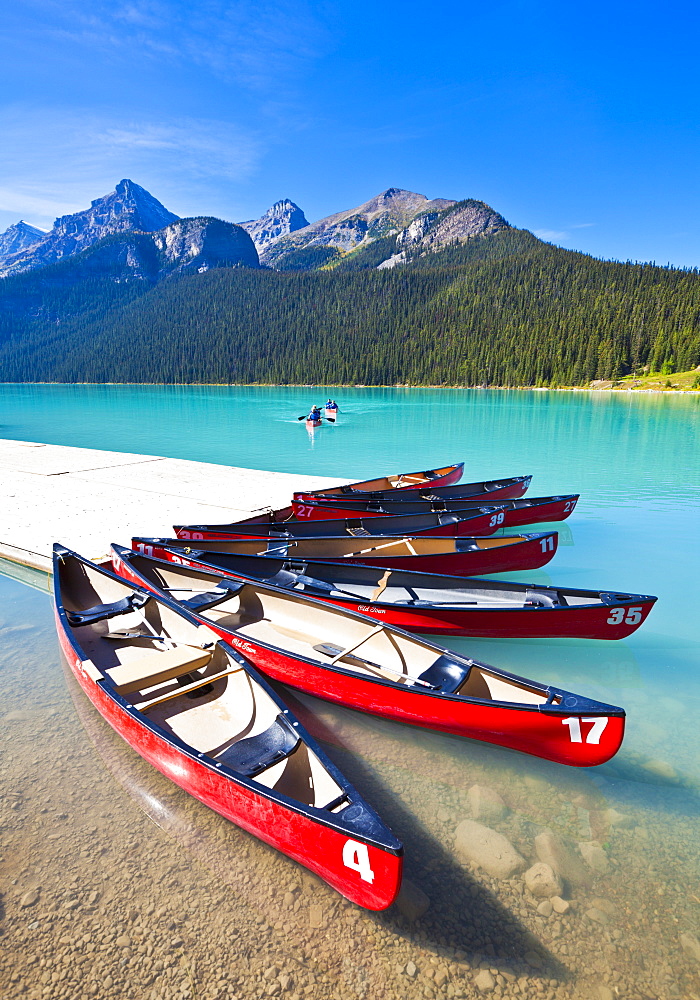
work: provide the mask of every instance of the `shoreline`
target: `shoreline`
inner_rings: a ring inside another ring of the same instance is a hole
[[[665,388],[661,389],[641,388],[620,385],[603,387],[579,386],[554,387],[516,386],[488,386],[379,384],[375,385],[361,384],[309,383],[300,384],[282,383],[213,383],[107,382],[3,382],[0,386],[82,386],[89,387],[106,386],[204,388],[261,388],[318,389],[322,388],[343,389],[398,389],[409,390],[478,391],[552,392],[627,393],[665,395],[700,395],[700,388],[694,389]]]

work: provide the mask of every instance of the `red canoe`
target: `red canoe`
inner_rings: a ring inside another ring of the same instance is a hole
[[[323,488],[317,491],[295,492],[292,497],[303,502],[303,498],[313,498],[317,501],[358,498],[367,499],[395,499],[416,495],[431,499],[447,497],[458,497],[462,499],[482,499],[486,501],[517,498],[522,497],[530,486],[532,476],[521,476],[449,486],[439,485],[436,479],[427,485],[418,483],[409,487],[412,492],[408,494],[395,492],[397,488],[372,487],[370,483],[379,483],[385,480],[372,480],[362,484],[351,483],[346,486]]]
[[[148,762],[209,807],[318,874],[347,898],[369,909],[384,909],[392,903],[401,885],[402,845],[325,755],[269,685],[237,651],[216,639],[222,632],[207,626],[171,598],[133,585],[60,546],[54,546],[55,612],[60,645],[78,682],[102,716]]]
[[[449,501],[405,498],[379,501],[360,499],[347,500],[343,498],[319,501],[309,494],[303,501],[294,500],[292,506],[295,517],[304,520],[324,520],[335,519],[341,516],[375,517],[379,518],[447,512],[461,517],[471,511],[482,509],[482,501]],[[529,524],[566,520],[575,509],[579,495],[572,495],[497,501],[501,510],[495,519],[496,526],[504,528],[519,527]],[[471,534],[478,534],[483,532],[472,530]]]
[[[368,539],[332,536],[308,538],[276,538],[216,540],[196,540],[136,537],[131,544],[140,553],[167,559],[181,554],[194,563],[197,553],[221,552],[237,555],[251,555],[285,559],[342,562],[456,576],[469,576],[539,568],[551,560],[557,550],[558,534],[555,530],[509,536],[460,538],[438,538],[422,536],[407,538]]]
[[[210,540],[255,537],[291,537],[306,538],[331,535],[339,536],[348,535],[357,537],[422,535],[455,537],[494,534],[503,524],[501,505],[477,506],[461,512],[450,511],[381,516],[366,512],[357,516],[344,517],[342,511],[336,511],[336,518],[320,522],[293,518],[291,507],[254,516],[235,523],[212,525],[173,525],[177,537],[190,540]]]
[[[365,481],[359,481],[335,487],[325,487],[320,491],[313,491],[333,494],[351,491],[395,490],[400,489],[416,489],[427,486],[447,486],[458,482],[463,473],[464,463],[460,463],[431,470],[383,476]]]
[[[315,696],[370,713],[428,728],[500,745],[573,766],[593,766],[609,760],[618,750],[624,734],[625,714],[622,709],[589,700],[583,696],[519,677],[373,620],[276,587],[254,582],[235,581],[207,572],[144,557],[118,546],[114,548],[114,564],[119,573],[141,586],[180,595],[186,607],[269,676]]]
[[[279,586],[407,630],[438,635],[479,636],[493,638],[549,638],[556,637],[616,640],[629,636],[644,622],[656,601],[654,596],[605,591],[597,591],[393,570],[344,562],[317,562],[234,555],[217,552],[199,552],[196,564],[220,575]]]

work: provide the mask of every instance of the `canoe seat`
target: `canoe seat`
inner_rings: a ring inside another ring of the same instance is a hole
[[[455,662],[443,655],[438,658],[430,667],[419,676],[420,680],[432,686],[443,693],[456,693],[467,677],[471,668]]]
[[[221,580],[219,584],[210,591],[193,595],[193,596],[185,600],[179,602],[191,611],[198,612],[210,609],[220,604],[234,596],[242,589],[245,583],[235,581]]]
[[[216,759],[232,769],[249,777],[253,777],[274,764],[289,756],[296,748],[300,741],[300,736],[283,715],[279,714],[271,726],[260,734],[240,740],[221,753]]]
[[[142,608],[150,599],[150,595],[140,592],[135,592],[120,600],[109,604],[102,604],[94,606],[79,612],[71,611],[65,611],[69,624],[73,627],[94,624],[104,620]]]
[[[180,645],[160,651],[150,651],[138,659],[107,669],[105,673],[115,685],[119,694],[128,694],[167,681],[205,666],[212,658],[212,651],[193,646]]]

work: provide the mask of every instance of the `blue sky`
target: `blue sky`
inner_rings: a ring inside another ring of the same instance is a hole
[[[276,199],[289,196],[312,220],[361,203],[391,185],[437,197],[483,199],[515,224],[561,245],[603,257],[700,266],[699,122],[697,90],[698,16],[696,5],[590,1],[586,4],[509,0],[421,3],[401,2],[266,0],[171,0],[25,0],[4,14],[0,47],[0,230],[20,218],[47,229],[57,215],[82,209],[124,177],[133,178],[179,215],[209,214],[236,221],[257,217]]]

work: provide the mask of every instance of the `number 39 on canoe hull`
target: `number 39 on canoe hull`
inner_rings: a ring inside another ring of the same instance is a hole
[[[170,598],[131,584],[59,545],[54,548],[55,613],[60,647],[78,683],[102,716],[133,749],[171,780],[213,810],[310,869],[353,902],[374,911],[389,907],[400,890],[403,846],[298,723],[293,714],[241,654],[218,639],[217,634]]]

